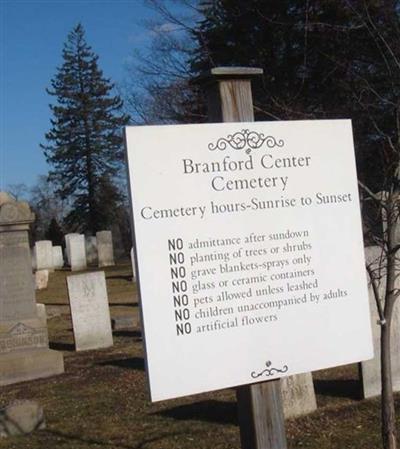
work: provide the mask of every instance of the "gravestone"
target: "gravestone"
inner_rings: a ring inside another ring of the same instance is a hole
[[[54,246],[52,247],[53,257],[53,263],[54,269],[58,269],[56,270],[62,269],[64,265],[64,261],[62,247],[60,246]]]
[[[285,418],[293,418],[313,412],[317,409],[316,399],[314,389],[312,375],[311,373],[306,373],[282,378],[281,379],[281,388],[284,413]]]
[[[36,306],[37,310],[37,314],[39,318],[40,319],[44,322],[48,321],[47,320],[47,318],[46,305],[42,303],[37,303]]]
[[[48,285],[49,275],[49,270],[45,269],[47,270],[37,270],[35,273],[35,289],[38,290],[46,289]]]
[[[132,330],[137,328],[139,324],[138,319],[136,316],[129,315],[127,316],[119,316],[112,318],[111,322],[112,328],[112,330],[116,331],[121,330]]]
[[[99,267],[111,266],[115,265],[114,258],[113,244],[111,231],[100,231],[96,233],[98,255]]]
[[[371,283],[369,280],[369,295],[374,351],[374,358],[360,363],[360,372],[362,385],[363,397],[368,398],[380,395],[381,391],[380,335],[381,329],[379,323],[379,316]],[[395,307],[393,315],[391,338],[391,355],[392,363],[393,391],[400,391],[400,310],[399,301],[397,301]],[[377,246],[365,247],[365,254],[366,262],[381,280],[378,285],[380,296],[385,292],[386,285],[384,279],[385,275],[385,271],[378,272],[381,259],[384,258],[381,248]],[[400,273],[397,274],[396,287],[400,289]]]
[[[42,270],[46,269],[50,271],[54,271],[53,262],[53,255],[52,242],[48,240],[42,240],[35,243],[34,249],[36,265],[36,270]]]
[[[28,236],[29,225],[35,220],[28,204],[24,202],[17,202],[3,193],[0,196],[0,386],[58,374],[64,371],[62,354],[48,349],[48,337],[46,323],[37,313]]]
[[[70,258],[71,271],[76,271],[85,270],[87,267],[84,235],[79,234],[70,235],[68,242]]]
[[[136,268],[135,259],[134,248],[131,248],[130,255],[131,259],[132,271],[132,281],[135,282],[136,282]]]
[[[85,239],[85,248],[86,254],[87,264],[91,265],[92,264],[97,264],[98,260],[97,245],[97,240],[95,236],[86,236]]]
[[[113,343],[110,316],[106,286],[105,275],[103,271],[97,272],[68,276],[67,281],[75,345],[77,351],[110,347]]]
[[[37,402],[28,400],[17,400],[5,407],[0,409],[0,437],[23,436],[37,430],[41,430],[46,428],[45,419],[43,409]]]
[[[70,252],[70,240],[73,236],[77,236],[81,234],[77,233],[68,233],[70,234],[66,234],[64,238],[65,240],[65,248],[66,252],[67,260],[68,265],[71,265]]]

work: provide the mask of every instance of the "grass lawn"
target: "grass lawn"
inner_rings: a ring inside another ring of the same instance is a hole
[[[145,377],[142,342],[140,329],[114,332],[114,346],[110,349],[75,353],[68,305],[65,279],[69,271],[51,273],[48,290],[37,292],[37,301],[46,303],[48,314],[63,313],[48,320],[51,348],[64,352],[65,371],[63,375],[2,387],[0,393],[0,404],[4,405],[15,399],[36,399],[44,408],[48,428],[26,437],[16,437],[0,440],[0,448],[31,449],[43,448],[104,449],[240,449],[239,431],[234,390],[227,390],[153,404],[149,402]],[[378,399],[359,400],[358,373],[356,364],[317,372],[313,374],[319,410],[308,416],[286,421],[289,448],[328,449],[381,449],[380,434],[380,404]],[[131,267],[128,261],[117,266],[105,269],[106,273],[111,315],[138,314],[136,289],[131,279]],[[400,394],[396,406],[400,416]],[[400,432],[400,418],[397,422]]]

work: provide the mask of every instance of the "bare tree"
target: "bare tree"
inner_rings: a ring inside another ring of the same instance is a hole
[[[56,192],[58,187],[44,175],[38,177],[38,181],[32,188],[30,192],[30,204],[36,216],[34,227],[34,235],[35,239],[45,238],[45,234],[48,229],[52,219],[55,219],[58,223],[62,223],[70,208],[67,201],[60,199]]]
[[[195,42],[193,38],[196,21],[199,17],[200,11],[197,0],[175,0],[168,8],[163,0],[147,0],[146,4],[155,12],[158,18],[146,23],[146,28],[151,38],[150,47],[141,52],[137,51],[134,55],[134,62],[129,66],[126,80],[121,88],[125,106],[133,121],[137,123],[153,124],[166,123],[188,123],[201,122],[206,120],[202,101],[200,99],[201,94],[197,85],[192,83],[191,57]]]
[[[361,181],[360,184],[365,202],[374,203],[377,215],[366,214],[365,222],[369,239],[381,248],[381,255],[375,268],[371,265],[367,267],[375,298],[381,326],[381,345],[382,419],[382,437],[384,449],[397,449],[396,424],[392,376],[391,349],[391,337],[394,309],[400,294],[399,284],[400,272],[400,105],[400,29],[398,21],[399,3],[395,1],[386,3],[386,14],[394,13],[394,19],[390,34],[383,28],[385,21],[378,21],[371,13],[370,7],[367,1],[363,1],[361,6],[355,7],[353,3],[347,0],[347,4],[362,25],[367,30],[372,42],[381,58],[385,72],[381,74],[386,80],[386,88],[384,93],[379,82],[374,83],[359,74],[358,80],[362,88],[357,95],[357,100],[368,114],[371,126],[375,129],[376,138],[383,161],[381,183],[381,192],[375,192]],[[376,119],[376,105],[383,107],[391,114],[390,127]],[[376,227],[376,220],[383,225],[381,229]],[[379,288],[379,283],[383,283],[384,288]]]
[[[16,184],[10,184],[6,186],[6,191],[14,197],[16,201],[20,201],[22,199],[26,198],[26,196],[29,190],[26,184],[24,183],[18,183]]]

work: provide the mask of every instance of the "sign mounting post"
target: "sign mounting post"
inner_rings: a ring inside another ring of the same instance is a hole
[[[237,395],[241,442],[242,449],[287,449],[281,393],[279,379],[241,386],[236,389]],[[263,70],[259,68],[237,67],[218,67],[210,70],[208,76],[204,78],[204,83],[207,93],[209,122],[254,122],[254,115],[251,84],[251,78],[262,75]]]

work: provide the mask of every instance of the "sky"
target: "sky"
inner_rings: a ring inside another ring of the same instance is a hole
[[[127,76],[127,67],[137,49],[141,50],[150,44],[151,32],[144,23],[155,18],[155,13],[140,0],[0,0],[1,32],[0,48],[0,190],[4,190],[7,186],[23,183],[30,187],[36,183],[39,175],[47,175],[49,168],[39,144],[45,142],[45,134],[50,128],[51,113],[48,105],[54,102],[54,98],[45,93],[58,68],[62,63],[62,49],[68,34],[79,21],[85,29],[87,42],[99,57],[98,63],[105,76],[115,83],[121,83]]]

